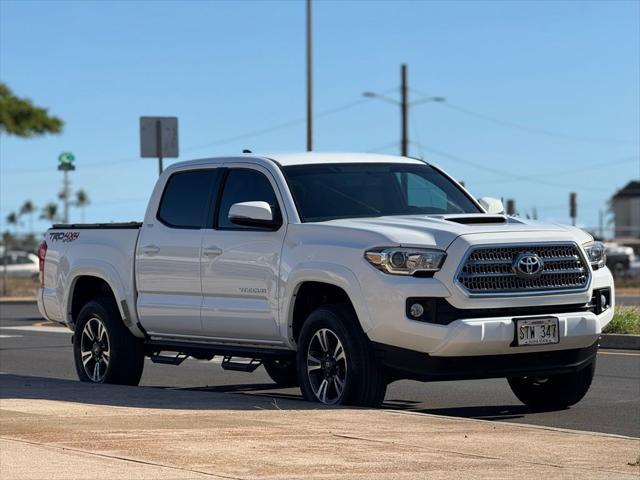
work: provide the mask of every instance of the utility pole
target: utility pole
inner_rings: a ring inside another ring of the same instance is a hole
[[[69,205],[70,185],[68,177],[68,170],[64,169],[63,172],[63,190],[64,212],[63,223],[69,223]]]
[[[600,208],[598,217],[599,219],[599,229],[598,227],[599,232],[600,240],[604,240],[604,211]]]
[[[413,101],[409,101],[408,68],[406,64],[401,64],[401,80],[400,91],[401,97],[400,101],[375,92],[367,91],[362,94],[369,98],[376,98],[400,107],[401,115],[401,131],[400,152],[402,156],[408,156],[409,152],[409,120],[408,115],[410,106],[416,105],[428,102],[444,102],[446,99],[440,96],[424,97]]]
[[[401,143],[401,156],[408,156],[408,145],[409,141],[408,136],[408,110],[409,106],[408,101],[407,69],[407,65],[402,63],[401,68]]]
[[[313,151],[313,117],[312,76],[312,7],[311,0],[306,0],[306,63],[307,97],[307,151]]]

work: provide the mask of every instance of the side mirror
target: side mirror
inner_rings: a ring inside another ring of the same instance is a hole
[[[229,210],[228,219],[234,224],[241,226],[268,229],[274,229],[279,227],[279,222],[275,220],[271,207],[267,202],[261,201],[251,201],[233,204]]]
[[[504,214],[505,210],[502,201],[498,199],[491,197],[483,197],[477,200],[484,209],[485,209],[488,214]]]

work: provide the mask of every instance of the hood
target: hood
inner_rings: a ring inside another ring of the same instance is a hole
[[[580,244],[590,240],[591,236],[574,227],[555,224],[547,224],[536,221],[500,215],[476,214],[458,214],[456,215],[417,215],[346,219],[341,219],[323,222],[324,225],[372,232],[385,237],[390,243],[411,246],[429,246],[445,249],[459,236],[485,233],[490,234],[505,234],[505,240],[508,240],[508,234],[529,232],[534,233],[555,232],[560,233],[565,232],[568,240],[573,240]]]

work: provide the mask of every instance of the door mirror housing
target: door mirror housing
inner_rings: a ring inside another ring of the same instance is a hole
[[[504,214],[505,210],[502,201],[498,199],[491,197],[481,197],[478,201],[483,208],[485,209],[488,214]]]
[[[248,227],[267,229],[277,229],[281,223],[277,218],[268,202],[261,201],[252,201],[248,202],[242,202],[233,204],[229,211],[228,217],[230,222],[236,225]]]

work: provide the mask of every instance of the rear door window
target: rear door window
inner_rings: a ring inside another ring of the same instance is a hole
[[[219,180],[219,169],[208,169],[206,170],[195,170],[175,173],[169,178],[162,197],[158,211],[157,218],[164,224],[173,228],[196,229],[205,228],[205,223],[214,200]]]

